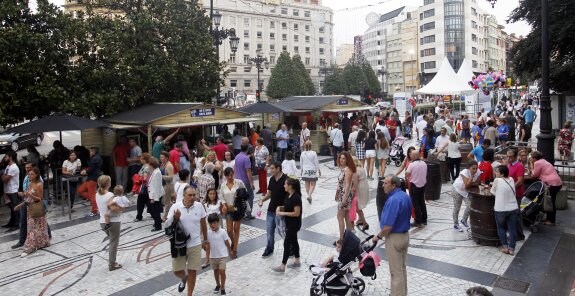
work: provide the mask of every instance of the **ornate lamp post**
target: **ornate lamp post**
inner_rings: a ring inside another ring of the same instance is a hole
[[[219,64],[219,46],[222,45],[223,41],[229,37],[229,40],[232,53],[236,53],[238,47],[239,41],[239,37],[236,36],[236,32],[234,28],[229,29],[219,28],[221,23],[222,15],[217,10],[214,14],[213,7],[213,0],[210,0],[210,17],[212,21],[212,25],[210,29],[210,34],[212,35],[216,52],[216,58]],[[216,100],[216,104],[218,104],[220,99],[220,86],[218,83],[217,89]]]
[[[261,86],[262,86],[260,82],[260,72],[263,71],[262,65],[266,69],[270,68],[269,67],[269,63],[266,57],[263,57],[261,51],[257,50],[256,57],[252,58],[249,58],[249,64],[250,66],[255,64],[255,65],[257,69],[257,86],[256,97],[258,102],[260,101],[261,97]]]
[[[543,155],[546,160],[553,164],[554,162],[554,141],[555,137],[552,132],[551,103],[549,91],[549,65],[550,61],[549,44],[549,30],[548,23],[549,19],[548,10],[548,0],[541,0],[541,31],[541,54],[542,58],[541,71],[541,85],[540,108],[540,132],[536,137],[538,140],[537,148]],[[494,6],[497,0],[486,0]]]

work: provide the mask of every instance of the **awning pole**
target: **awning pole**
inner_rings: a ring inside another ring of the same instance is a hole
[[[148,150],[146,151],[151,151],[152,145],[152,126],[150,123],[147,127],[147,140]]]

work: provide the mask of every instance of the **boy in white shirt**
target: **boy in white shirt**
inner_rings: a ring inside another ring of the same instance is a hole
[[[106,223],[105,230],[110,229],[110,218],[115,217],[122,213],[123,209],[130,206],[130,202],[124,194],[124,188],[120,185],[115,186],[113,191],[114,195],[113,200],[112,198],[108,204],[108,211],[105,215],[105,225]]]
[[[226,295],[225,288],[226,275],[225,271],[226,265],[226,259],[231,252],[230,239],[226,231],[220,228],[219,223],[221,222],[218,214],[213,213],[209,215],[207,219],[210,227],[208,234],[208,238],[210,249],[210,260],[214,273],[214,277],[216,282],[216,286],[214,290],[214,294],[220,293],[222,295]]]

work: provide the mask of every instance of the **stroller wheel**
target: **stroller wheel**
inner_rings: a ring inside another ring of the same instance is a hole
[[[395,160],[395,165],[396,167],[400,167],[401,165],[401,161],[399,160]]]
[[[391,161],[388,157],[387,161],[387,165],[388,165],[392,162]]]
[[[538,227],[534,225],[532,226],[530,226],[530,231],[533,233],[537,233],[538,231]]]
[[[363,279],[356,277],[353,278],[352,287],[352,295],[361,295],[365,290],[365,283]]]

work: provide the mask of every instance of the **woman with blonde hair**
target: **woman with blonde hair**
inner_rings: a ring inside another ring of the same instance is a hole
[[[358,215],[358,219],[355,224],[359,227],[361,226],[361,230],[364,231],[369,229],[369,225],[365,219],[365,216],[363,210],[367,205],[369,201],[369,184],[367,180],[367,174],[365,168],[362,167],[360,161],[354,157],[353,159],[355,163],[356,167],[356,172],[354,175],[353,179],[355,195],[357,199],[357,203],[356,212]]]
[[[109,272],[123,267],[116,262],[116,258],[119,241],[121,226],[121,212],[118,214],[110,216],[110,227],[106,227],[105,218],[108,211],[108,203],[114,198],[114,194],[109,191],[111,184],[111,178],[107,175],[101,175],[97,181],[98,189],[96,195],[96,201],[99,213],[100,213],[100,224],[102,229],[107,235],[109,242]]]
[[[301,152],[300,159],[300,163],[302,180],[305,182],[305,189],[308,196],[307,199],[310,204],[312,201],[312,196],[315,189],[316,183],[321,174],[318,157],[316,152],[311,149],[312,145],[311,141],[307,140],[304,144],[304,151]]]

